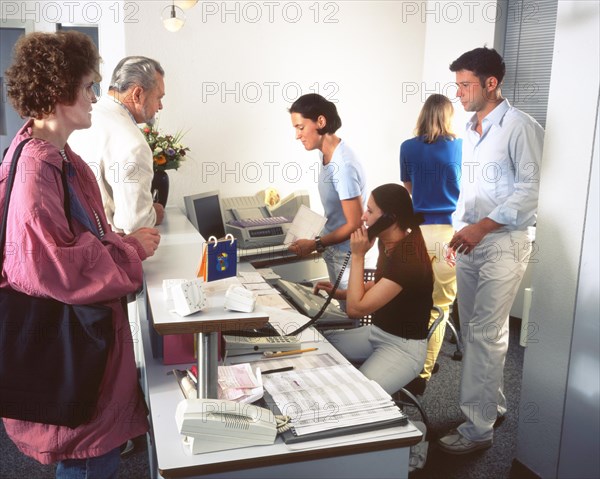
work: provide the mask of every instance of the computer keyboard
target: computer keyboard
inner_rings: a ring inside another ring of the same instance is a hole
[[[290,219],[282,216],[277,217],[270,217],[256,218],[246,219],[232,220],[228,222],[228,224],[234,226],[242,228],[254,227],[269,226],[292,222]]]

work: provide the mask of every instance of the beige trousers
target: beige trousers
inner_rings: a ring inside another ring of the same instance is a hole
[[[428,342],[426,362],[421,377],[429,380],[443,341],[446,328],[446,322],[449,316],[449,310],[456,296],[457,287],[455,267],[449,265],[445,260],[448,244],[454,233],[453,227],[449,225],[420,225],[421,229],[432,264],[434,278],[433,299],[434,305],[439,306],[444,312],[444,321],[438,326]],[[433,323],[438,314],[432,313],[429,326]]]

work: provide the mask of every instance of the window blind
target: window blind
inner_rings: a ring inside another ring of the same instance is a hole
[[[508,0],[508,2],[499,2],[499,5],[506,9],[505,15],[506,26],[503,55],[506,66],[506,74],[502,88],[503,96],[509,99],[512,105],[526,112],[536,119],[545,128],[556,24],[558,0]]]

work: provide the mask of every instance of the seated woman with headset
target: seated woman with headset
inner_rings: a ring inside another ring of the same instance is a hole
[[[362,219],[370,229],[362,227],[352,233],[350,242],[352,255],[348,289],[335,291],[334,298],[346,301],[347,314],[351,317],[361,317],[373,313],[372,324],[349,330],[325,332],[327,338],[349,361],[362,363],[360,370],[367,377],[376,381],[391,395],[420,374],[426,358],[428,324],[432,306],[433,276],[431,263],[419,225],[423,222],[421,214],[414,215],[410,194],[403,186],[396,184],[385,184],[373,190]],[[363,279],[365,254],[373,246],[375,235],[378,239],[379,254],[374,281],[365,284]],[[323,282],[315,285],[315,293],[322,289],[329,293],[333,290],[331,283]]]

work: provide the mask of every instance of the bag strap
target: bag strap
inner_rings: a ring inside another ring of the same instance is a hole
[[[8,216],[8,211],[11,193],[16,175],[16,169],[19,158],[24,147],[24,146],[34,138],[27,138],[18,144],[13,154],[12,161],[7,179],[4,206],[4,210],[0,227],[0,273],[4,258],[4,254]],[[69,228],[73,231],[71,225],[70,196],[65,171],[64,162],[61,172],[62,183],[64,190],[64,208],[66,217],[69,224]]]

